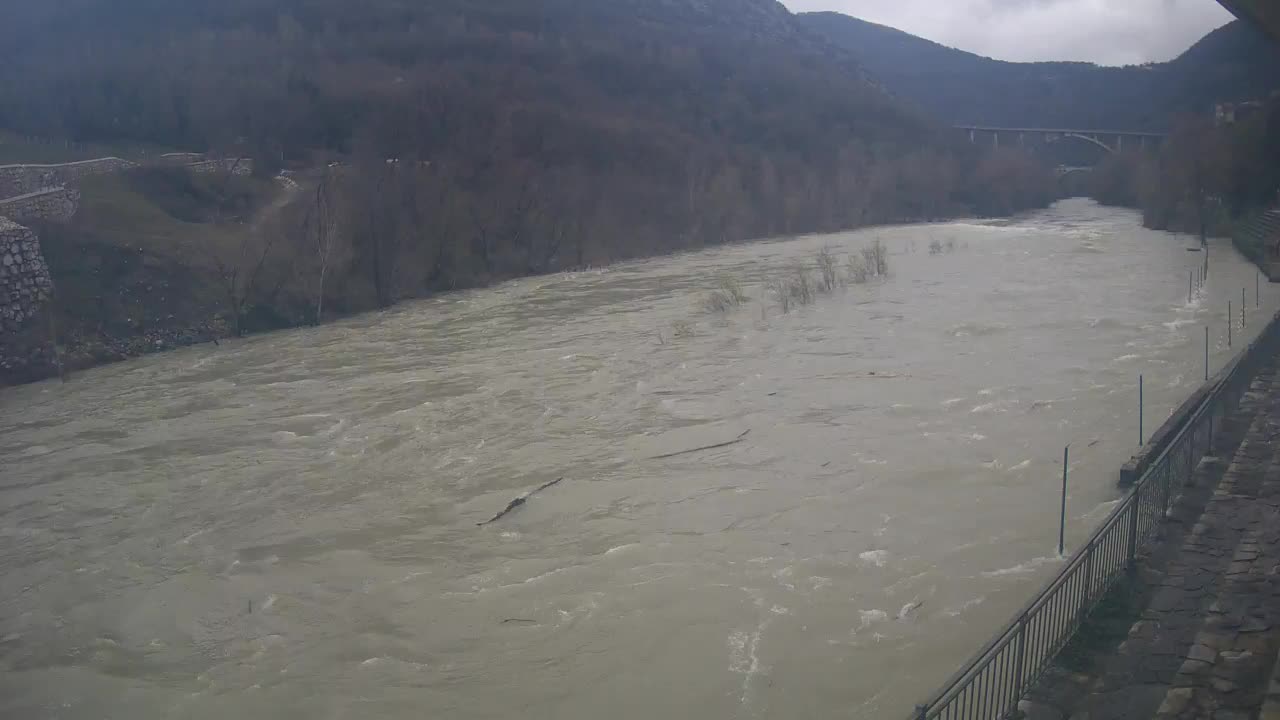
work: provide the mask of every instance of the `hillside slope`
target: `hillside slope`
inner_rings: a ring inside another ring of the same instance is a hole
[[[1167,131],[1174,116],[1184,112],[1209,113],[1214,102],[1260,99],[1280,87],[1280,48],[1250,26],[1237,20],[1213,31],[1179,57],[1165,63],[1124,67],[1107,67],[1071,62],[1010,63],[943,46],[898,30],[834,13],[808,13],[797,16],[803,26],[848,51],[893,93],[947,123],[1031,127],[1067,127]]]
[[[0,130],[93,143],[154,145],[251,157],[259,174],[289,165],[309,178],[309,191],[268,229],[244,235],[220,221],[209,223],[227,242],[202,245],[214,270],[158,246],[147,249],[161,269],[174,260],[211,287],[231,284],[217,317],[185,317],[188,327],[241,329],[323,321],[328,316],[388,306],[401,298],[741,239],[973,213],[1002,214],[1049,203],[1055,190],[1049,172],[1015,151],[972,148],[871,81],[851,54],[807,30],[776,0],[366,0],[225,0],[216,3],[161,0],[64,0],[8,7],[0,32]],[[68,249],[99,238],[93,229],[115,217],[111,208],[90,208],[61,244]],[[181,178],[166,178],[165,193],[191,185]],[[204,293],[187,305],[203,308]]]
[[[83,140],[138,140],[201,149],[245,138],[299,160],[310,149],[349,150],[361,129],[375,130],[381,143],[427,155],[487,152],[494,132],[518,133],[519,154],[562,153],[565,160],[599,162],[600,146],[648,163],[675,161],[692,144],[747,145],[802,153],[854,135],[867,142],[918,140],[924,125],[863,79],[850,58],[803,32],[789,12],[774,0],[617,0],[603,4],[570,0],[445,0],[409,4],[384,0],[355,4],[340,0],[236,0],[220,3],[176,3],[153,0],[74,0],[12,9],[0,38],[0,127]],[[389,139],[388,123],[407,135]]]
[[[895,100],[867,78],[850,53],[807,31],[777,0],[437,0],[417,4],[390,0],[229,0],[217,3],[176,3],[163,0],[70,0],[13,7],[0,33],[0,128],[96,142],[146,142],[196,150],[225,149],[252,156],[263,172],[282,163],[312,165],[317,157],[414,158],[430,162],[463,197],[464,215],[495,214],[494,205],[558,207],[632,235],[574,258],[597,261],[728,239],[935,216],[967,204],[976,212],[1003,211],[962,188],[978,160],[968,149],[955,149],[937,124]],[[454,253],[466,276],[509,274],[517,269],[495,267],[494,257],[526,249],[497,247]],[[511,261],[522,272],[554,268],[548,259],[520,257]],[[949,171],[931,179],[920,169],[944,167]],[[504,234],[527,239],[532,233],[507,229]]]

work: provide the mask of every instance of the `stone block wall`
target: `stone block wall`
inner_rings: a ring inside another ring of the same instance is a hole
[[[178,152],[174,153],[167,153],[160,155],[157,162],[164,165],[182,166],[204,161],[206,156],[202,153],[188,152]]]
[[[224,171],[243,176],[253,174],[253,163],[251,159],[243,158],[222,158],[214,160],[204,160],[183,165],[189,171],[195,173],[211,173],[219,171]]]
[[[34,231],[0,216],[0,331],[7,333],[17,331],[24,322],[35,315],[52,293],[53,283]]]
[[[0,198],[7,198],[32,193],[43,189],[72,183],[84,177],[112,173],[136,166],[137,164],[120,158],[109,157],[78,162],[50,165],[36,165],[32,164],[0,166]]]
[[[0,217],[6,217],[12,221],[20,223],[35,220],[45,220],[57,222],[66,222],[71,220],[78,208],[79,192],[73,188],[56,187],[45,189],[11,198],[0,200]]]

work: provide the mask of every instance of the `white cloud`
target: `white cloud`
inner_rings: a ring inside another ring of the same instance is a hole
[[[1168,60],[1182,52],[1207,32],[1233,19],[1215,0],[782,0],[793,12],[831,10],[903,30],[940,43],[1003,60],[1078,60],[1114,65]]]

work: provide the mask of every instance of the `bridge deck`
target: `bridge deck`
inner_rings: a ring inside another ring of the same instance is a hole
[[[954,129],[987,132],[1051,134],[1070,134],[1161,138],[1166,137],[1166,133],[1139,131],[1076,129],[1047,128],[998,127],[992,126],[956,125]]]

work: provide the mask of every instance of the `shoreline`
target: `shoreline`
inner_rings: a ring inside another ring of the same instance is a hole
[[[46,309],[17,334],[39,334],[44,339],[28,344],[25,354],[5,346],[14,338],[0,339],[0,389],[34,383],[61,377],[64,383],[73,381],[76,373],[93,368],[192,346],[271,334],[276,332],[316,327],[345,319],[391,309],[404,303],[497,286],[503,283],[526,278],[593,271],[626,263],[661,258],[672,258],[733,245],[788,241],[808,237],[886,228],[949,223],[966,221],[1005,220],[1047,209],[1051,206],[1027,209],[1011,215],[991,216],[956,215],[944,218],[907,220],[785,235],[756,237],[650,255],[643,255],[580,268],[568,268],[549,273],[520,275],[498,278],[483,284],[400,298],[387,307],[333,315],[321,322],[285,325],[238,336],[231,332],[225,318],[218,314],[191,323],[143,331],[136,334],[105,334],[92,338],[78,337],[73,333],[56,348],[37,327],[48,326],[50,309]]]

